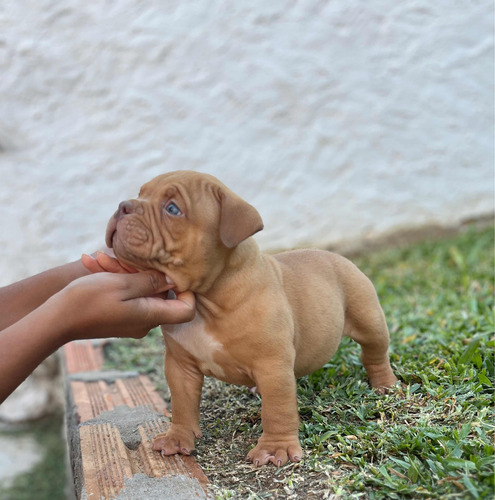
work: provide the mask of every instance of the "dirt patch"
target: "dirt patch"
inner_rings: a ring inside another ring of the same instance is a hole
[[[245,460],[247,453],[256,443],[262,431],[261,424],[261,398],[257,395],[253,395],[249,389],[226,384],[211,378],[206,378],[203,390],[203,397],[201,405],[201,427],[204,437],[196,442],[196,459],[212,484],[211,489],[218,498],[282,498],[287,499],[330,498],[328,467],[324,472],[316,469],[306,453],[302,463],[289,463],[280,469],[272,465],[256,468]]]

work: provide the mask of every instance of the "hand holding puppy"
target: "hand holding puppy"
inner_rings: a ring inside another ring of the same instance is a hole
[[[122,266],[117,260],[99,253],[95,258],[85,256],[81,260],[55,268],[0,289],[0,403],[47,357],[68,341],[74,340],[114,336],[139,338],[145,336],[151,328],[168,322],[179,323],[190,321],[195,315],[195,297],[190,291],[177,295],[177,300],[165,300],[158,295],[174,287],[164,274],[156,271],[139,272],[127,266]],[[88,271],[96,273],[88,276]]]
[[[191,320],[195,315],[194,296],[190,291],[177,295],[177,300],[166,300],[160,294],[171,289],[174,285],[168,283],[164,274],[154,271],[147,271],[140,273],[125,273],[117,271],[113,273],[101,272],[74,281],[47,302],[47,307],[65,311],[60,327],[64,330],[68,340],[87,338],[97,338],[111,336],[143,338],[150,329],[165,323],[183,323]]]

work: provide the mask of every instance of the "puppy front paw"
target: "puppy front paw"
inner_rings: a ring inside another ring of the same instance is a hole
[[[293,462],[299,462],[302,457],[302,449],[297,437],[280,437],[272,436],[268,437],[262,436],[258,441],[257,445],[247,455],[246,460],[253,463],[256,467],[272,463],[278,467],[285,465],[289,459]]]
[[[185,426],[172,424],[167,432],[159,434],[153,439],[153,450],[161,452],[162,456],[165,456],[177,454],[190,455],[194,449],[195,446],[194,441],[195,436],[200,438],[200,432],[196,433],[190,428]]]

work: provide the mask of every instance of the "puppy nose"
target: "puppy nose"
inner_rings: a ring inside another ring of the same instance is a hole
[[[125,215],[128,215],[134,212],[134,207],[131,201],[127,200],[126,201],[122,201],[119,205],[117,213],[119,218]]]

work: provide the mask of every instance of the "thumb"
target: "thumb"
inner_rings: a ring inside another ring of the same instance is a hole
[[[127,300],[140,297],[149,297],[165,291],[171,289],[174,285],[167,282],[166,274],[153,270],[129,274],[125,274],[119,275],[125,284],[125,290],[123,300]]]
[[[150,297],[146,299],[146,308],[147,306],[149,316],[155,325],[184,323],[191,321],[195,315],[195,297],[193,293],[189,291],[177,294],[177,299],[173,300],[166,300],[156,297]]]

